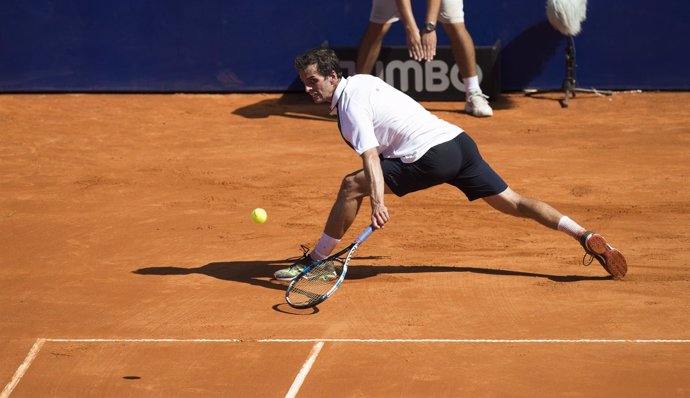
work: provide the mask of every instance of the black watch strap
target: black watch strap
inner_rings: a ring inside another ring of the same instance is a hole
[[[429,22],[424,25],[423,31],[426,33],[434,32],[436,29],[436,25],[433,23]]]

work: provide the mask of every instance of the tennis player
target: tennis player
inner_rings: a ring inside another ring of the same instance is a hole
[[[522,196],[510,188],[482,157],[475,143],[468,133],[430,113],[414,100],[377,77],[361,74],[344,79],[335,52],[327,48],[315,48],[296,58],[294,65],[307,92],[315,102],[329,106],[332,114],[337,114],[340,133],[347,144],[362,157],[363,168],[345,176],[326,223],[324,231],[314,250],[289,267],[275,272],[274,277],[279,280],[291,280],[310,262],[326,258],[334,249],[353,222],[365,197],[369,196],[371,207],[371,224],[379,230],[391,219],[383,194],[404,195],[445,183],[453,185],[463,192],[470,202],[480,198],[497,210],[516,217],[530,218],[549,228],[563,232],[579,241],[586,253],[596,259],[613,278],[622,279],[627,271],[627,263],[621,252],[608,244],[602,235],[587,230],[546,203]]]

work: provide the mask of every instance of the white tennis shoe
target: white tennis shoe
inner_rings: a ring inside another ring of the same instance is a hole
[[[484,94],[479,90],[476,90],[466,94],[465,112],[472,115],[476,117],[490,117],[493,115],[493,111],[488,102],[488,96]]]
[[[314,262],[306,252],[302,257],[290,266],[286,268],[278,270],[274,274],[274,279],[281,281],[290,281],[296,278],[308,265],[312,265]]]

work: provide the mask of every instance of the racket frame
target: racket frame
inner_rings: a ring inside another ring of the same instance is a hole
[[[291,281],[286,291],[285,296],[286,301],[291,307],[299,309],[311,308],[321,303],[331,296],[339,287],[343,281],[346,275],[350,259],[361,243],[369,237],[374,230],[374,226],[370,225],[356,238],[354,242],[344,249],[322,260],[316,261],[302,270],[300,274]],[[336,283],[324,294],[317,299],[312,300],[305,304],[297,304],[290,301],[290,293],[295,285],[301,278],[306,277],[312,269],[328,261],[334,261],[342,263],[342,271]],[[346,253],[348,253],[344,260],[339,257]]]

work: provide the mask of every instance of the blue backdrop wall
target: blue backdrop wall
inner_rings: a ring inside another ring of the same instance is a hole
[[[302,0],[251,1],[247,0],[117,0],[2,0],[0,4],[0,92],[96,91],[135,92],[230,92],[299,90],[291,64],[295,56],[326,41],[333,47],[355,47],[367,23],[370,5],[368,0],[323,2]],[[590,0],[582,32],[576,38],[578,86],[608,89],[690,89],[688,71],[690,62],[689,29],[690,0],[628,1]],[[502,86],[505,92],[527,88],[559,88],[563,79],[565,38],[551,27],[545,18],[545,0],[465,0],[466,22],[477,46],[490,45],[500,39],[502,46]],[[405,45],[405,35],[399,22],[387,37],[384,45]],[[426,1],[414,0],[416,14],[422,15]],[[440,45],[448,45],[447,37],[439,32]]]

